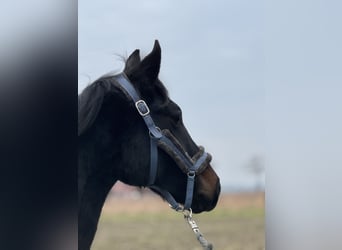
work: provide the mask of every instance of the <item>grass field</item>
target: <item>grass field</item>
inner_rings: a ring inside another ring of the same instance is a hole
[[[202,250],[193,233],[188,225],[184,220],[182,214],[175,212],[169,208],[167,204],[158,197],[150,195],[146,195],[139,199],[121,198],[112,198],[107,201],[103,209],[98,229],[92,248],[94,250],[110,250],[117,249],[128,250],[143,249],[158,250],[162,249],[169,250]],[[194,215],[194,218],[200,228],[206,239],[214,245],[214,249],[221,250],[262,250],[265,248],[264,219],[264,193],[256,194],[229,194],[221,195],[219,202],[216,208],[212,212]]]

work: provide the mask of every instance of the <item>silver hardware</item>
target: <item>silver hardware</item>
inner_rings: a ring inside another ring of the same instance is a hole
[[[155,137],[149,129],[149,134],[151,138],[155,138]],[[155,126],[155,129],[160,132],[161,135],[161,129],[159,127]]]
[[[135,104],[136,108],[141,116],[143,116],[143,117],[149,114],[150,112],[150,111],[145,101],[143,100],[138,100]]]
[[[206,240],[200,230],[198,226],[192,217],[192,210],[190,209],[188,210],[183,210],[184,217],[187,222],[190,226],[192,230],[196,236],[197,239],[203,248],[205,250],[211,250],[213,249],[213,245]]]
[[[196,173],[195,171],[189,171],[187,174],[188,177],[193,178],[195,177]]]
[[[192,218],[192,209],[190,208],[188,209],[184,209],[181,211],[186,219],[188,217]]]

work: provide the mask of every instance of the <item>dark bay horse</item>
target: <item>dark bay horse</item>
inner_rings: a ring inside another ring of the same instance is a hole
[[[169,198],[180,204],[188,203],[188,207],[195,213],[212,210],[216,205],[220,191],[220,183],[218,177],[209,163],[211,158],[209,154],[204,153],[203,148],[196,145],[183,125],[181,108],[169,98],[166,88],[158,78],[161,59],[161,50],[157,40],[153,49],[143,60],[140,59],[139,50],[135,50],[127,59],[123,73],[118,76],[108,75],[102,77],[90,85],[79,95],[78,124],[78,141],[79,157],[78,176],[79,230],[79,250],[85,250],[90,249],[96,230],[102,207],[108,193],[118,179],[127,184],[137,186],[147,186],[171,203]],[[129,93],[121,85],[130,85],[133,89],[131,95],[137,95],[141,100],[134,102]],[[151,171],[152,161],[156,161],[154,170]],[[152,144],[158,140],[158,144],[153,150]],[[158,157],[153,156],[154,149]],[[186,166],[194,170],[189,172]],[[191,190],[191,179],[194,183]],[[187,165],[183,162],[192,162]]]

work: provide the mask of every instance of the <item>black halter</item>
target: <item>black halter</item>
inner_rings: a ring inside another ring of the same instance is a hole
[[[201,173],[208,166],[211,159],[210,154],[206,153],[203,147],[201,147],[198,153],[194,157],[190,158],[176,138],[167,130],[160,130],[155,124],[150,114],[150,110],[144,100],[141,99],[134,87],[125,74],[123,73],[113,76],[118,84],[132,99],[138,112],[143,119],[149,131],[150,139],[150,167],[149,180],[146,186],[147,186],[156,191],[167,200],[172,208],[178,211],[191,208],[192,200],[193,196],[195,176]],[[158,147],[164,150],[177,164],[186,175],[187,173],[187,183],[185,203],[183,207],[176,202],[172,195],[169,192],[154,185],[157,172],[158,154]]]

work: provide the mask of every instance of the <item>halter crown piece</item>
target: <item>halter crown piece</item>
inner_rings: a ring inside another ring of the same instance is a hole
[[[195,176],[201,173],[208,165],[211,159],[210,154],[206,153],[203,147],[201,147],[198,153],[191,158],[189,156],[185,151],[177,139],[173,136],[169,130],[160,130],[155,124],[150,114],[149,108],[144,100],[142,100],[127,76],[123,73],[113,76],[121,89],[128,94],[135,104],[137,111],[143,119],[148,129],[150,137],[150,171],[147,186],[156,191],[166,200],[167,200],[172,208],[177,211],[191,210],[192,201],[194,188]],[[184,173],[187,174],[187,180],[186,195],[184,205],[180,205],[168,191],[154,185],[157,172],[158,156],[158,147],[164,150],[177,164]]]

